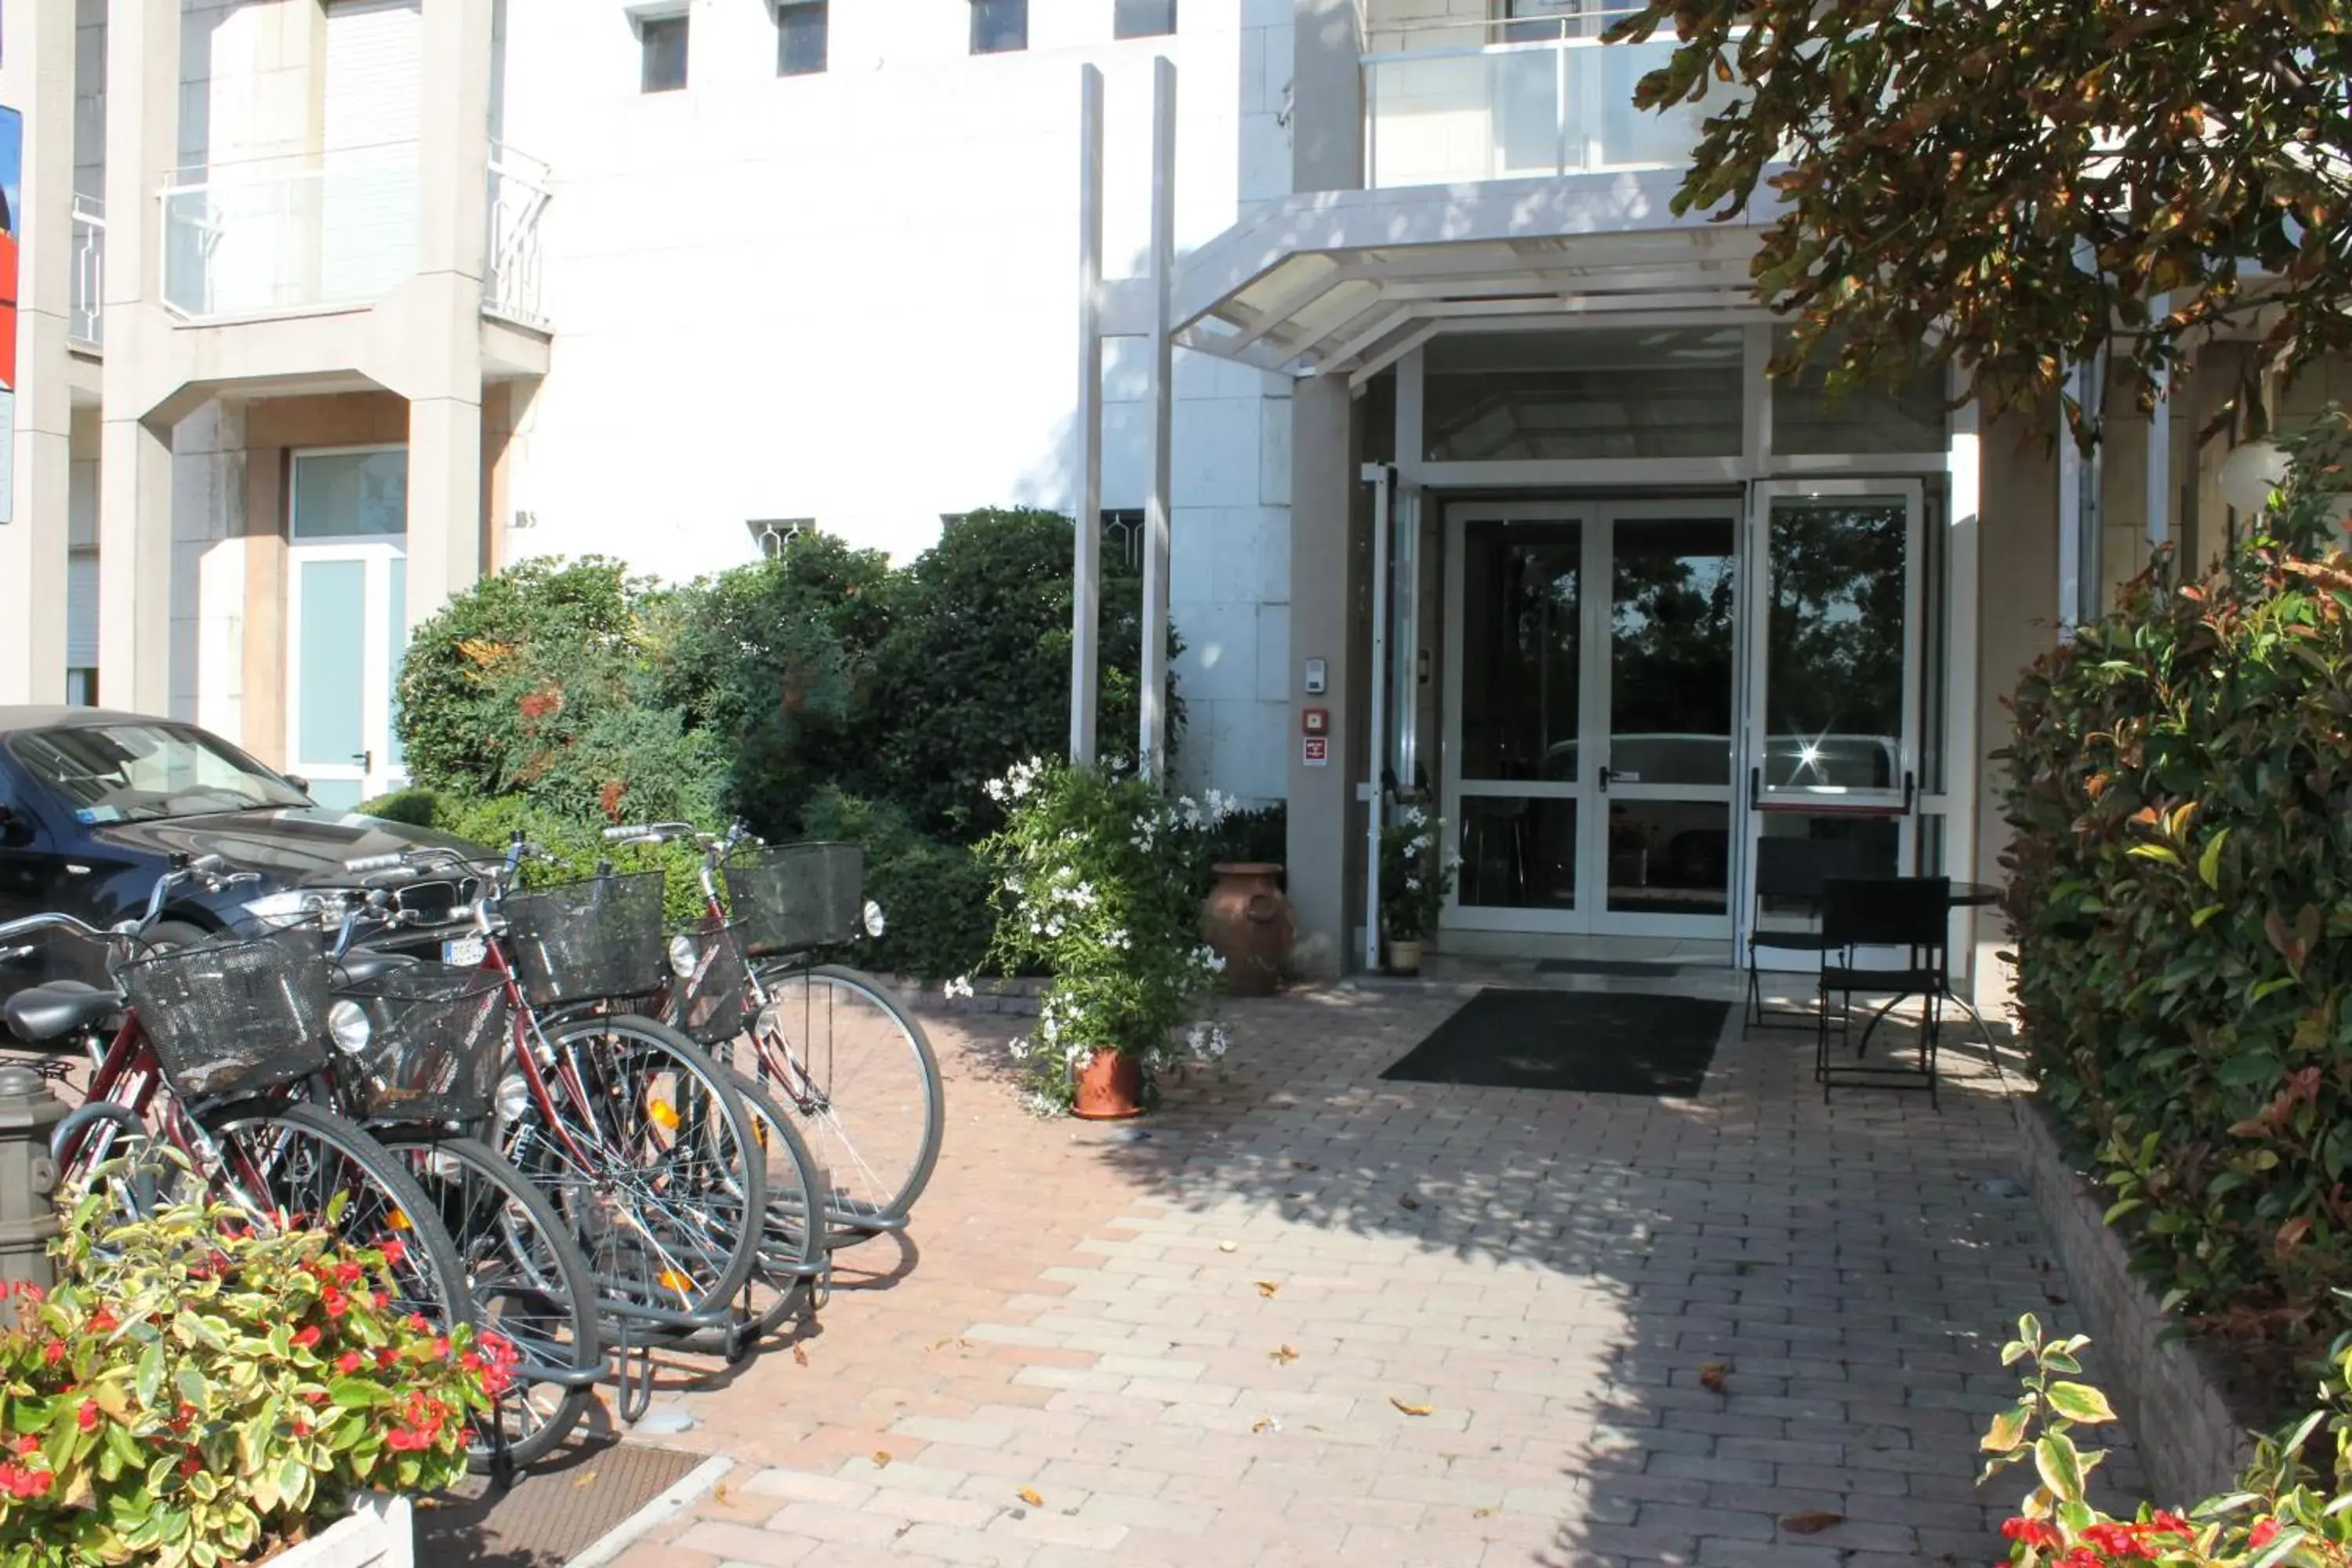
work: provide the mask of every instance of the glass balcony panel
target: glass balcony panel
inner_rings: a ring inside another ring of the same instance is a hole
[[[366,164],[298,171],[266,177],[226,177],[166,190],[164,200],[164,300],[172,309],[190,317],[239,316],[365,304],[382,297],[416,270],[417,173],[413,157]]]

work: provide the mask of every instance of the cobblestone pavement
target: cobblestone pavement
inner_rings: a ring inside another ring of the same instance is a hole
[[[1696,1102],[1381,1083],[1378,1073],[1460,1003],[1459,989],[1326,990],[1234,1006],[1231,1065],[1174,1086],[1144,1135],[1029,1120],[1003,1079],[999,1018],[933,1024],[951,1082],[947,1152],[909,1240],[843,1255],[846,1276],[800,1352],[772,1348],[728,1385],[665,1393],[699,1424],[670,1441],[730,1454],[739,1463],[720,1489],[625,1555],[624,1568],[803,1563],[1617,1564],[1848,1568],[1987,1563],[2004,1554],[1993,1529],[2018,1486],[1975,1490],[1976,1436],[2014,1388],[1997,1347],[2021,1310],[2072,1327],[2060,1278],[2016,1173],[2009,1104],[1976,1050],[1954,1062],[1939,1113],[1919,1094],[1847,1090],[1826,1109],[1810,1077],[1811,1037],[1776,1031],[1727,1041]],[[2134,1480],[2127,1451],[2109,1464],[2110,1485]]]

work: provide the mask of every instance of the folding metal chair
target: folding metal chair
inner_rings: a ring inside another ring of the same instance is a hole
[[[1816,1072],[1826,1102],[1833,1086],[1925,1089],[1935,1100],[1942,1007],[1953,996],[1949,978],[1950,879],[1936,878],[1829,879],[1822,885],[1822,935],[1843,962],[1823,963],[1820,982]],[[1862,1058],[1871,1031],[1866,1026],[1852,1063],[1833,1060],[1830,1045],[1830,1001],[1833,994],[1841,999],[1839,1038],[1843,1045],[1853,1033],[1853,997],[1857,994],[1886,995],[1889,1000],[1873,1015],[1872,1026],[1904,998],[1916,996],[1923,1001],[1917,1067],[1866,1065]],[[1898,963],[1864,963],[1873,950],[1892,950],[1904,955]]]
[[[1756,881],[1748,943],[1748,1026],[1762,1029],[1806,1028],[1812,1020],[1801,1009],[1767,1009],[1762,996],[1759,948],[1816,955],[1816,966],[1838,948],[1825,939],[1819,921],[1823,886],[1830,878],[1856,876],[1864,868],[1856,846],[1846,840],[1767,837],[1759,839]],[[1812,923],[1808,928],[1763,930],[1766,900],[1802,905]]]

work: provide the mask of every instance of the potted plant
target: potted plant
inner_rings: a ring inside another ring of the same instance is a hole
[[[1203,1014],[1225,965],[1199,935],[1200,908],[1210,878],[1221,799],[1203,805],[1118,769],[1076,766],[1037,760],[1017,765],[986,788],[1006,812],[1006,826],[980,847],[999,881],[993,901],[1000,920],[992,954],[1008,974],[1042,969],[1050,976],[1034,1033],[1013,1045],[1040,1110],[1065,1110],[1091,1120],[1134,1116],[1149,1103],[1159,1071],[1185,1056],[1211,1059],[1225,1051],[1224,1031]]]
[[[469,1424],[488,1415],[514,1356],[505,1341],[444,1334],[391,1306],[386,1252],[344,1249],[320,1232],[254,1227],[241,1211],[199,1201],[171,1203],[135,1225],[110,1220],[109,1200],[97,1190],[79,1195],[56,1248],[61,1282],[53,1291],[14,1286],[15,1324],[0,1331],[0,1563],[30,1564],[142,1563],[161,1568],[278,1561],[300,1568],[351,1568],[408,1558],[406,1494],[444,1489],[465,1474]]]
[[[1381,838],[1380,915],[1389,972],[1403,976],[1419,973],[1425,943],[1434,930],[1453,881],[1454,866],[1439,847],[1444,822],[1428,815],[1418,806],[1407,805],[1395,821],[1382,827]]]

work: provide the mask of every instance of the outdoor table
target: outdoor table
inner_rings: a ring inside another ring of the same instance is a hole
[[[1947,903],[1953,908],[1988,907],[1999,904],[2003,889],[1995,884],[1954,879],[1950,881]],[[1975,1024],[1997,1075],[2001,1074],[1997,1047],[1983,1016],[1969,1000],[1947,987],[1945,998],[1959,1006]],[[1876,1009],[1856,1047],[1855,1057],[1862,1057],[1875,1028],[1896,1006],[1915,994],[1905,993],[1895,995]],[[1946,955],[1947,974],[1948,979],[1949,955]]]

